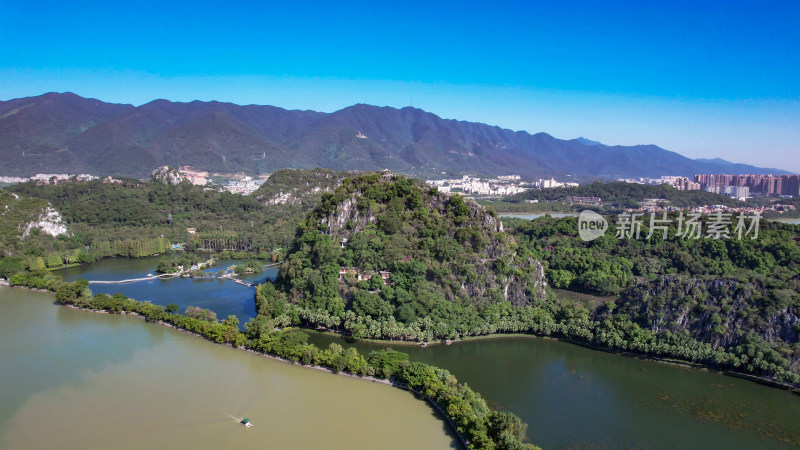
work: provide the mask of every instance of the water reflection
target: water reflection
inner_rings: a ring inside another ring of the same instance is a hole
[[[151,301],[159,305],[177,304],[181,313],[189,306],[195,306],[215,311],[220,319],[232,315],[236,315],[242,325],[256,314],[254,299],[255,288],[241,285],[225,279],[172,278],[163,280],[159,279],[123,284],[91,284],[90,288],[95,293],[113,294],[119,292],[141,301]],[[119,280],[146,277],[150,273],[155,273],[155,268],[161,260],[171,256],[165,256],[138,259],[112,258],[105,259],[90,265],[68,269],[59,272],[65,280],[71,281],[81,278],[89,280]],[[257,283],[277,277],[277,268],[271,267],[260,273],[250,274],[240,277],[246,281]],[[212,267],[203,271],[209,273],[213,273],[243,262],[234,260],[220,260]]]

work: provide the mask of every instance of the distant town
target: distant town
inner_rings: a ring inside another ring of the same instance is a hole
[[[664,176],[657,178],[617,179],[624,182],[655,185],[668,184],[679,190],[701,190],[724,195],[743,201],[754,196],[788,196],[795,197],[800,196],[800,175],[772,175],[750,174],[733,175],[729,174],[694,175],[692,180],[686,177],[674,176]]]
[[[248,195],[253,192],[266,181],[269,175],[256,178],[242,174],[231,176],[224,176],[220,174],[210,174],[206,171],[197,171],[187,164],[179,167],[179,172],[190,182],[195,185],[204,186],[212,185],[212,180],[216,180],[219,188],[223,190],[244,195]]]
[[[655,198],[641,201],[638,208],[625,208],[624,211],[629,212],[656,212],[687,211],[706,215],[718,212],[725,212],[729,213],[733,212],[742,213],[749,215],[757,214],[762,215],[769,211],[774,211],[781,214],[796,210],[795,205],[789,205],[777,204],[757,206],[740,206],[740,207],[721,205],[703,205],[692,207],[680,208],[682,207],[669,206],[669,202],[665,199]],[[591,206],[602,206],[602,202],[601,203]]]
[[[206,171],[198,171],[187,165],[182,165],[178,170],[183,177],[192,184],[200,186],[206,186],[210,189],[217,189],[244,195],[248,195],[253,192],[266,181],[268,175],[253,177],[242,174],[211,174]],[[105,183],[121,183],[120,179],[108,176],[100,177],[88,174],[37,174],[31,177],[18,177],[0,176],[0,184],[12,184],[30,182],[34,182],[38,184],[56,184],[68,181],[90,181],[100,179]]]
[[[459,179],[443,179],[427,180],[426,183],[437,188],[442,192],[449,193],[451,192],[474,196],[495,197],[499,197],[513,195],[531,189],[543,189],[561,187],[579,186],[579,183],[567,182],[560,182],[553,179],[539,179],[533,182],[523,182],[520,175],[506,175],[488,179],[468,175],[464,175]]]
[[[692,178],[681,176],[663,176],[656,178],[620,178],[616,181],[639,184],[658,185],[666,184],[685,191],[702,190],[727,196],[742,201],[755,197],[767,196],[800,197],[800,175],[720,174],[697,174]],[[554,178],[523,181],[520,175],[504,175],[491,178],[464,175],[460,178],[425,180],[428,185],[433,186],[446,193],[458,193],[472,197],[505,197],[533,189],[547,189],[563,187],[578,187],[579,183],[567,181],[559,181]],[[191,166],[182,164],[177,171],[192,184],[244,195],[252,193],[265,182],[269,175],[262,175],[255,177],[243,174],[222,174],[196,170]],[[66,181],[89,181],[99,179],[107,183],[118,183],[122,180],[110,176],[100,177],[88,174],[37,174],[31,177],[0,177],[0,183],[7,184],[34,182],[41,184],[55,184]],[[602,199],[593,197],[568,197],[569,202],[591,206],[602,206]],[[644,204],[657,203],[657,199],[647,199]]]

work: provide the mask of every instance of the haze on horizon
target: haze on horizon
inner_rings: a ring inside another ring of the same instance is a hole
[[[710,4],[682,2],[654,5],[631,2],[576,2],[555,4],[442,2],[432,5],[419,2],[405,3],[402,8],[363,2],[322,5],[228,3],[224,9],[211,2],[140,3],[135,7],[96,2],[0,4],[0,26],[4,38],[0,50],[0,99],[34,96],[51,91],[69,91],[106,101],[139,105],[161,97],[174,101],[213,100],[330,112],[357,103],[402,107],[412,105],[443,117],[478,122],[569,139],[581,136],[611,145],[655,144],[693,158],[715,158],[800,172],[800,53],[795,49],[800,39],[800,4],[790,1],[763,3],[736,1]]]

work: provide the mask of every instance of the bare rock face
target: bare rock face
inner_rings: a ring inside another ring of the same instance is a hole
[[[263,203],[267,205],[288,204],[300,204],[303,200],[303,196],[291,190],[286,191],[288,192],[280,191],[269,198],[264,198]],[[323,192],[323,189],[319,187],[311,187],[302,194],[311,195]],[[326,190],[326,192],[330,192],[330,190]]]
[[[166,184],[175,185],[179,184],[185,181],[188,182],[187,178],[182,175],[178,170],[168,166],[163,166],[156,169],[152,172],[151,177],[154,180],[160,181]]]
[[[329,193],[342,183],[347,174],[327,169],[311,169],[307,170],[289,169],[281,169],[272,174],[261,187],[252,194],[257,200],[266,205],[275,205],[282,204],[295,205],[312,204],[317,203],[324,193]]]
[[[69,231],[65,224],[63,224],[62,218],[59,212],[50,206],[47,206],[37,220],[28,223],[22,236],[23,238],[28,236],[33,228],[37,228],[43,233],[47,234],[54,237],[64,234],[65,235],[69,234]]]
[[[344,240],[345,242],[354,234],[364,229],[368,224],[373,223],[377,220],[377,217],[370,209],[362,210],[358,207],[358,202],[355,195],[346,199],[339,204],[335,212],[322,219],[322,223],[327,225],[329,234],[340,241]]]

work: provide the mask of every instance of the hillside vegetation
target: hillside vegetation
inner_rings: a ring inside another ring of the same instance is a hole
[[[730,239],[687,239],[676,236],[675,220],[668,230],[666,240],[661,229],[647,240],[648,228],[643,226],[641,239],[616,239],[611,232],[593,241],[585,242],[577,237],[577,219],[544,217],[531,221],[516,219],[506,220],[510,227],[508,231],[521,243],[519,250],[545,262],[547,279],[552,287],[606,296],[614,299],[603,303],[573,305],[592,327],[610,320],[627,322],[636,332],[625,338],[655,349],[660,342],[681,342],[685,349],[681,359],[693,359],[696,343],[730,353],[730,357],[718,356],[719,361],[747,371],[772,375],[797,381],[800,366],[800,226],[761,221],[758,239],[751,239],[752,235],[738,239],[731,229]]]
[[[37,220],[45,211],[48,205],[46,200],[13,194],[4,189],[0,189],[0,277],[7,277],[9,272],[25,270],[25,263],[20,255],[28,254],[33,264],[40,268],[45,268],[45,260],[41,257],[46,256],[45,251],[37,252],[37,241],[53,241],[52,236],[42,235],[39,229],[32,229],[24,239],[22,239],[28,224]],[[11,260],[4,261],[6,255],[11,256],[15,254],[18,256]],[[68,237],[62,235],[62,240]]]
[[[281,258],[292,241],[296,226],[319,201],[323,191],[332,183],[330,170],[306,174],[302,171],[278,172],[268,186],[276,192],[292,192],[296,202],[265,204],[260,198],[204,189],[186,182],[164,183],[162,173],[147,182],[123,178],[120,183],[105,183],[100,180],[88,182],[65,182],[55,185],[19,184],[0,190],[0,227],[3,231],[0,250],[7,256],[20,257],[39,268],[37,258],[41,258],[47,268],[56,268],[67,264],[88,262],[107,256],[141,257],[170,251],[171,244],[184,243],[187,249],[232,250],[268,258]],[[53,238],[34,227],[27,237],[22,236],[26,226],[37,218],[48,205],[60,213],[69,232]],[[304,190],[297,190],[297,180],[303,180]],[[196,234],[189,234],[186,228],[196,228]]]
[[[482,314],[492,314],[499,309],[538,303],[545,298],[542,267],[537,260],[518,256],[515,242],[502,232],[502,224],[490,211],[457,195],[442,194],[419,181],[392,174],[370,174],[348,179],[313,210],[298,228],[296,238],[276,282],[263,285],[258,292],[259,312],[284,324],[302,323],[344,328],[359,336],[425,339],[470,335],[483,326]]]
[[[649,241],[618,240],[610,235],[587,243],[577,237],[576,218],[507,221],[513,227],[505,231],[492,213],[456,195],[444,195],[415,181],[387,173],[349,178],[317,207],[301,225],[276,283],[266,283],[257,289],[256,300],[259,315],[279,325],[323,326],[362,338],[429,340],[497,333],[520,332],[561,337],[599,347],[703,363],[791,383],[800,383],[798,312],[800,308],[799,257],[796,226],[763,224],[760,239],[697,240],[676,238],[674,227],[664,240],[658,232]],[[544,290],[545,278],[554,287],[605,296],[594,301],[578,301]]]
[[[337,172],[332,170],[318,168],[308,170],[286,169],[276,171],[250,196],[267,205],[280,204],[294,205],[299,204],[316,206],[324,193],[331,192],[348,176],[345,172]]]

